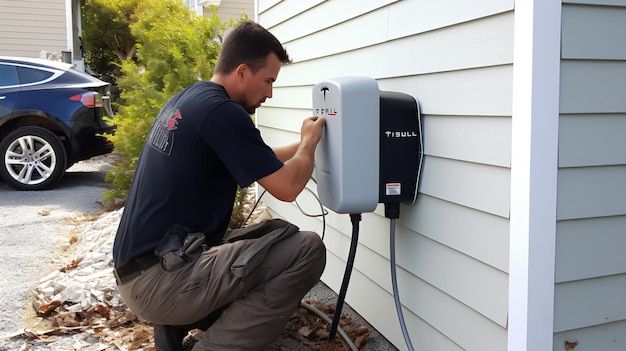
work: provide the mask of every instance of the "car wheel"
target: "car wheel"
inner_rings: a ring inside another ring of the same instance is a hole
[[[10,185],[21,190],[38,190],[50,188],[60,180],[65,172],[67,159],[65,150],[62,144],[55,134],[41,127],[22,127],[5,136],[0,144],[0,155],[2,155],[2,167],[0,167],[0,175]]]

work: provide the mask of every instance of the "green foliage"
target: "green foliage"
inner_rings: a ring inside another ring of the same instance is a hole
[[[113,122],[118,126],[115,135],[109,136],[115,143],[115,151],[122,156],[122,161],[107,174],[107,181],[114,183],[112,189],[105,192],[105,203],[125,201],[140,154],[155,117],[163,105],[180,90],[195,82],[211,78],[224,32],[236,24],[232,21],[222,23],[214,7],[211,18],[196,15],[179,0],[142,0],[137,2],[129,24],[131,33],[136,39],[136,60],[127,59],[121,63],[121,76],[118,81],[123,102],[118,111]],[[130,2],[134,0],[124,0]]]
[[[133,58],[136,48],[136,40],[130,29],[132,19],[135,9],[142,0],[86,0],[81,11],[84,23],[82,32],[86,64],[98,73],[106,75],[115,75],[117,65],[126,60]]]
[[[246,208],[251,204],[250,196],[253,195],[247,191],[250,189],[242,189],[238,187],[234,203],[232,212],[229,223],[229,228],[239,228],[243,226],[246,219],[249,213],[250,209]]]

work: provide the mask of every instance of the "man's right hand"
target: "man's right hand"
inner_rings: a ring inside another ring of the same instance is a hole
[[[294,201],[304,188],[311,176],[314,166],[314,157],[315,149],[321,137],[325,120],[323,117],[309,117],[303,121],[301,132],[301,140],[295,152],[292,157],[284,161],[284,165],[277,171],[265,177],[258,180],[258,183],[277,199],[284,201]]]
[[[308,118],[304,120],[301,129],[301,141],[308,141],[312,142],[315,146],[320,140],[325,122],[325,117],[320,117],[314,116]]]

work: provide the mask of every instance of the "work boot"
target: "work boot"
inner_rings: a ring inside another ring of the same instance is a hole
[[[183,339],[188,335],[188,330],[183,328],[167,325],[162,325],[154,324],[154,333],[155,347],[156,351],[183,351]]]
[[[154,333],[155,347],[156,351],[186,351],[183,347],[183,341],[190,330],[198,329],[205,331],[220,317],[222,313],[229,305],[227,305],[218,309],[206,317],[192,324],[180,326],[162,325],[154,324]]]

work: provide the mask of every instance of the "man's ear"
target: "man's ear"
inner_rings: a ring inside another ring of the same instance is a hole
[[[239,64],[235,69],[235,74],[237,78],[238,81],[243,81],[248,73],[249,73],[249,68],[247,64]]]

